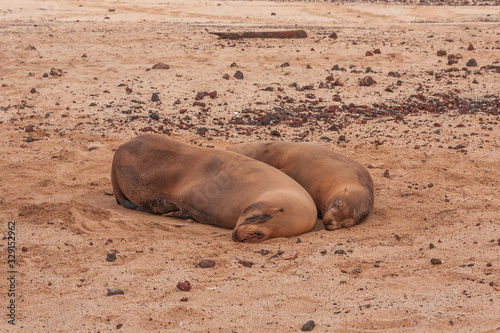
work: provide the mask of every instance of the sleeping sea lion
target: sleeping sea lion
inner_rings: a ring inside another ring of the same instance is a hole
[[[312,144],[288,142],[254,142],[250,143],[239,144],[229,148],[230,151],[236,152],[268,164],[282,171],[300,184],[312,197],[317,207],[318,215],[322,219],[326,229],[333,230],[342,227],[350,227],[362,221],[369,214],[373,207],[374,201],[373,181],[367,169],[360,164],[329,149]]]
[[[116,150],[112,165],[111,178],[114,194],[117,202],[126,208],[183,218],[189,218],[198,222],[226,228],[235,228],[232,237],[234,241],[258,242],[271,238],[297,235],[311,230],[316,222],[316,210],[312,198],[302,187],[289,177],[273,167],[245,156],[224,150],[189,145],[158,135],[141,135],[122,145]]]

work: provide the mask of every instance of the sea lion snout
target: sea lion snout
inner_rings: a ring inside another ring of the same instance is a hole
[[[254,243],[261,242],[269,238],[269,235],[267,235],[261,230],[256,229],[254,228],[250,228],[247,226],[241,226],[243,227],[238,227],[233,231],[232,236],[232,240],[238,242],[250,242]]]
[[[344,199],[336,199],[332,204],[328,210],[324,213],[323,220],[324,225],[327,230],[335,230],[343,227],[344,228],[352,227],[358,219],[356,208],[351,205]]]
[[[232,240],[242,242],[260,242],[270,238],[270,232],[265,229],[270,226],[265,226],[267,222],[272,220],[274,216],[264,213],[250,213],[248,217],[240,217],[240,221],[238,223],[232,234]]]

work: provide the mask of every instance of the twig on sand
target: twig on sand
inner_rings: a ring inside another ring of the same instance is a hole
[[[243,32],[239,33],[235,32],[236,33],[226,32],[210,32],[210,34],[213,34],[225,39],[230,39],[253,38],[307,38],[307,33],[303,30],[293,30],[291,31],[280,31],[258,32]]]

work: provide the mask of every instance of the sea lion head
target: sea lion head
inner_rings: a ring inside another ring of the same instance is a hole
[[[313,228],[317,215],[315,206],[313,201],[307,193],[301,191],[296,192],[288,191],[274,191],[268,193],[255,202],[249,205],[242,213],[232,234],[233,241],[248,242],[261,242],[268,239],[278,237],[287,237],[309,231]]]
[[[341,228],[349,228],[361,222],[367,217],[373,206],[373,193],[368,193],[366,188],[354,189],[349,190],[346,188],[340,195],[336,195],[330,200],[331,204],[327,205],[325,210],[323,212],[323,224],[327,230],[333,230]]]
[[[277,237],[276,225],[275,224],[279,218],[277,214],[283,212],[282,207],[280,212],[280,208],[272,208],[265,202],[256,202],[247,207],[242,213],[232,234],[233,241],[246,242],[261,242],[270,238]]]

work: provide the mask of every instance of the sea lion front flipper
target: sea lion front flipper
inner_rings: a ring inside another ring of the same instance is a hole
[[[146,211],[137,206],[129,200],[127,198],[120,203],[124,208],[138,211],[142,212],[146,212]]]

